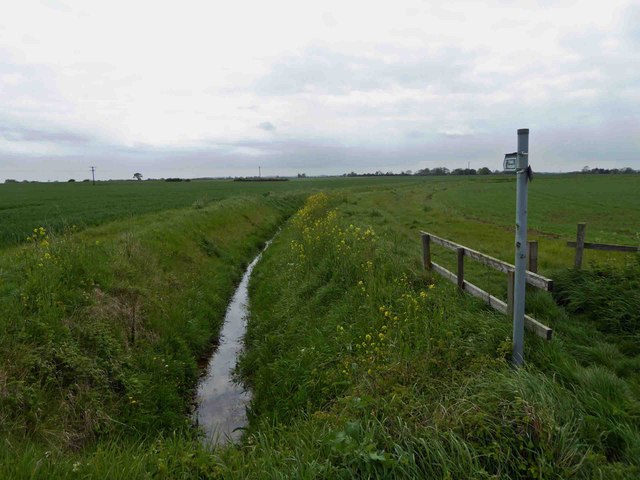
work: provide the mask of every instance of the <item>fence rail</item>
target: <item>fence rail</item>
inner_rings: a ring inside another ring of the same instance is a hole
[[[612,251],[632,253],[636,253],[640,252],[640,246],[630,246],[613,244],[593,243],[585,242],[586,232],[586,223],[579,223],[577,229],[576,241],[571,241],[567,242],[567,247],[576,248],[574,264],[576,269],[581,269],[584,255],[584,250],[588,249],[604,251]]]
[[[494,309],[509,316],[513,315],[513,283],[515,267],[507,263],[485,254],[427,232],[420,232],[422,237],[423,255],[423,265],[426,270],[432,270],[453,283],[457,284],[459,289],[481,300]],[[464,279],[464,259],[465,255],[483,264],[502,272],[507,273],[508,281],[508,302],[503,301]],[[431,242],[457,252],[457,275],[431,260]],[[537,335],[548,340],[552,339],[553,330],[532,317],[525,315],[525,327]],[[553,289],[553,281],[534,272],[527,271],[527,282],[539,288],[549,291]],[[535,248],[535,258],[529,257],[529,266],[537,266],[537,248]]]
[[[614,251],[631,253],[635,253],[640,252],[640,247],[634,246],[630,246],[614,244],[610,244],[594,243],[586,242],[582,245],[584,249],[588,249],[606,251]],[[572,241],[567,242],[567,246],[575,248],[577,245],[577,243]]]
[[[465,255],[481,263],[504,273],[515,271],[515,266],[490,256],[451,241],[437,236],[427,232],[421,231],[424,248],[425,238],[427,243],[432,242],[454,251],[462,250]],[[553,287],[553,280],[550,279],[531,271],[532,266],[537,270],[537,242],[529,242],[531,247],[535,243],[535,247],[529,249],[531,254],[535,249],[535,254],[529,256],[529,271],[526,272],[526,279],[527,283],[541,289],[548,291],[552,291]],[[430,249],[426,248],[429,253],[429,262],[430,260]]]

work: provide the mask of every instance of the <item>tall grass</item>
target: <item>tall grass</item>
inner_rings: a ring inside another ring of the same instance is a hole
[[[9,333],[0,339],[0,422],[4,449],[0,449],[0,477],[16,478],[366,478],[638,478],[640,474],[640,359],[625,343],[624,333],[605,331],[597,318],[579,314],[581,288],[568,295],[561,308],[544,292],[529,296],[526,308],[555,329],[552,343],[526,335],[526,367],[515,371],[510,365],[510,321],[475,299],[459,294],[454,286],[424,273],[419,264],[414,201],[425,193],[414,188],[351,191],[348,195],[314,194],[286,226],[256,268],[250,285],[251,317],[239,373],[253,389],[250,422],[241,445],[211,449],[201,444],[188,419],[189,403],[197,372],[195,361],[217,332],[226,302],[245,263],[297,202],[270,195],[259,199],[227,199],[222,205],[203,203],[188,211],[163,213],[76,233],[43,246],[39,229],[27,247],[1,259],[3,327]],[[447,228],[447,211],[421,208],[429,227]],[[451,230],[491,242],[489,227],[462,232],[463,222],[455,221]],[[61,262],[50,278],[40,273],[46,251]],[[613,289],[606,295],[617,296],[625,289]]]
[[[71,230],[55,236],[42,227],[35,227],[24,247],[7,252],[0,260],[0,330],[0,441],[3,445],[0,478],[15,477],[16,468],[26,476],[54,463],[69,463],[71,451],[81,457],[95,449],[94,460],[107,462],[100,448],[114,448],[114,440],[123,445],[152,444],[155,437],[183,431],[189,439],[191,401],[199,372],[197,362],[216,339],[226,304],[246,264],[298,203],[297,197],[274,197],[267,199],[235,198],[199,209],[157,214],[78,233]]]
[[[251,424],[243,448],[226,450],[218,454],[229,478],[636,478],[640,473],[640,433],[637,373],[624,379],[605,364],[585,361],[570,348],[572,326],[578,323],[551,302],[539,298],[530,305],[560,333],[551,344],[527,336],[527,368],[513,370],[507,361],[510,350],[510,321],[437,279],[425,277],[408,251],[411,247],[401,240],[393,243],[385,233],[376,232],[350,205],[320,194],[309,201],[265,255],[252,280],[252,317],[247,334],[247,350],[240,369],[254,389]],[[591,329],[590,340],[613,346]],[[347,222],[341,211],[351,211]],[[575,344],[584,345],[579,335]]]

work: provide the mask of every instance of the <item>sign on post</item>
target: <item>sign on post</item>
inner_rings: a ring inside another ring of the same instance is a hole
[[[511,153],[505,154],[505,156],[503,164],[503,170],[506,171],[516,171],[517,161],[517,152],[513,152],[515,153]]]

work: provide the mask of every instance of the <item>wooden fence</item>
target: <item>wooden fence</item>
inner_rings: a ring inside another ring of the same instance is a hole
[[[434,271],[457,285],[460,290],[468,293],[482,300],[496,310],[511,317],[513,316],[513,299],[515,267],[503,261],[456,243],[426,232],[420,232],[422,237],[423,257],[423,265],[426,270]],[[508,299],[506,303],[464,279],[464,259],[465,255],[485,265],[507,274],[508,284]],[[526,282],[531,285],[550,292],[553,288],[553,281],[536,273],[537,267],[537,242],[529,242],[529,269],[526,273]],[[457,252],[457,273],[452,272],[439,265],[431,260],[431,243],[439,245]],[[539,336],[548,340],[552,338],[552,329],[544,325],[532,317],[525,315],[525,327]]]
[[[607,251],[612,251],[632,253],[636,253],[640,252],[640,247],[636,246],[629,246],[612,244],[592,243],[585,242],[586,232],[586,223],[578,223],[576,242],[567,242],[567,246],[576,249],[575,254],[575,259],[574,264],[576,269],[581,269],[584,255],[584,250],[589,249]]]

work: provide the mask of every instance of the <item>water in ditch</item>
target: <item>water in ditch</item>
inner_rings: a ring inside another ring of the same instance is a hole
[[[235,381],[233,373],[239,356],[243,347],[243,341],[248,313],[248,283],[254,267],[271,241],[269,241],[261,252],[248,266],[228,306],[220,336],[219,345],[207,364],[206,373],[201,379],[198,387],[196,417],[197,425],[205,431],[207,443],[214,445],[234,442],[240,439],[243,427],[247,424],[246,408],[251,398],[251,393],[242,384]]]

